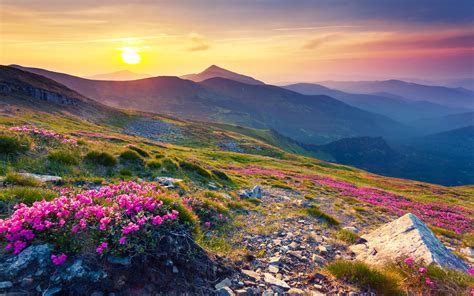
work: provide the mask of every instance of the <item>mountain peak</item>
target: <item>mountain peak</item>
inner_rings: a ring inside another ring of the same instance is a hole
[[[223,68],[213,64],[207,68],[203,71],[197,74],[190,74],[182,76],[180,78],[191,80],[196,82],[200,82],[209,79],[218,77],[236,81],[248,84],[259,85],[263,85],[264,83],[249,76],[243,75]]]

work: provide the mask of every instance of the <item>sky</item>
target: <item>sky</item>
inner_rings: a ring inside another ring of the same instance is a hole
[[[141,1],[77,0],[73,1],[55,0],[0,0],[0,65],[16,64],[43,68],[83,76],[87,76],[126,69],[155,76],[196,73],[213,64],[272,83],[304,81],[388,79],[398,78],[428,80],[474,77],[474,1],[406,0],[290,0],[267,0],[229,1],[223,0]],[[124,50],[132,50],[141,57],[138,64],[127,64],[122,57]]]

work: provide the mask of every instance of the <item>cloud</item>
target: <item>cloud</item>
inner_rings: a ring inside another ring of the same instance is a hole
[[[203,51],[208,49],[211,47],[203,36],[199,34],[193,32],[189,34],[188,35],[188,36],[191,40],[193,44],[189,49],[188,47],[188,51]]]
[[[331,41],[339,39],[341,35],[340,33],[331,33],[333,34],[328,34],[321,36],[315,38],[306,43],[303,47],[305,49],[315,49]]]

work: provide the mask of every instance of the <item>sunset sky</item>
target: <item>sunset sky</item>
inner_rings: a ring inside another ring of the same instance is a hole
[[[351,80],[397,78],[428,80],[473,77],[474,57],[474,1],[399,0],[343,1],[268,1],[264,0],[234,1],[150,1],[45,0],[41,1],[13,0],[2,0],[0,16],[1,32],[0,63],[38,67],[85,76],[126,69],[152,75],[179,75],[198,72],[212,64],[250,75],[267,82],[315,81],[328,79]],[[137,53],[141,59],[136,65],[126,64],[121,57],[126,48]]]

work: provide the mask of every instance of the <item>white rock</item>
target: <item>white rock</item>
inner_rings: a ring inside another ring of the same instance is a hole
[[[268,273],[264,273],[264,281],[269,284],[272,285],[273,285],[286,289],[290,289],[290,287],[287,283],[282,280],[278,279],[272,275]]]

